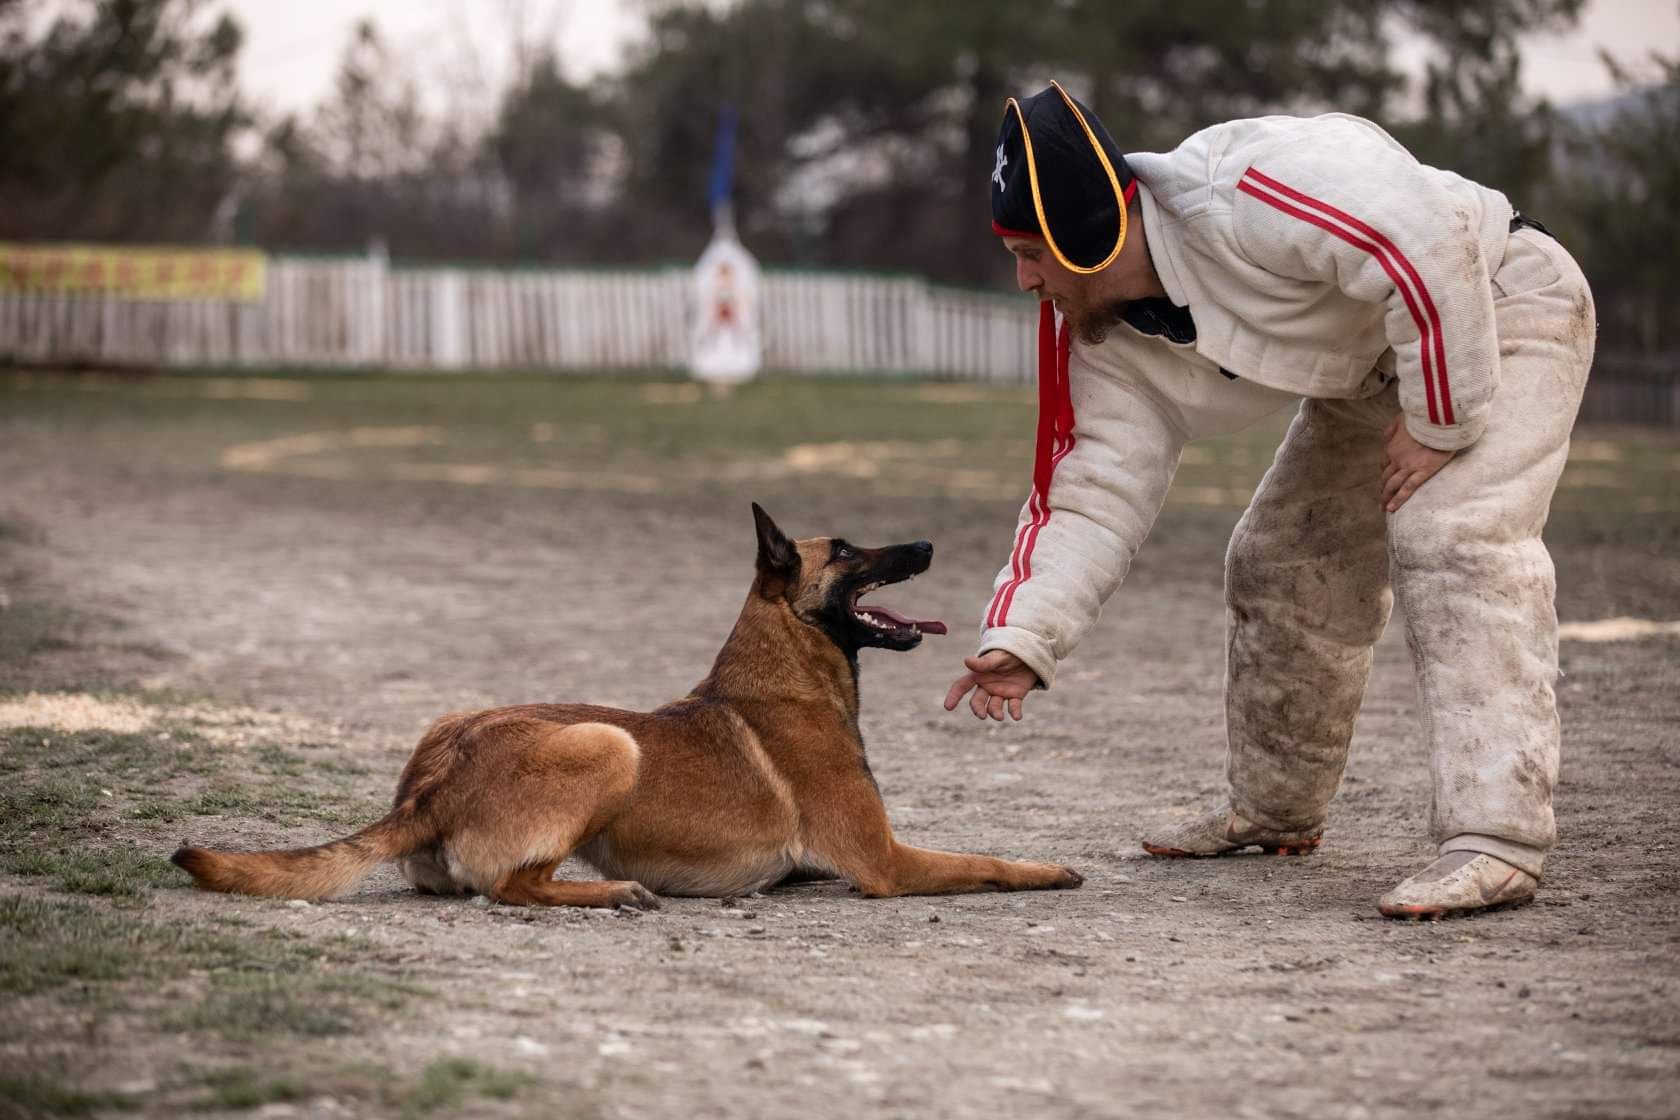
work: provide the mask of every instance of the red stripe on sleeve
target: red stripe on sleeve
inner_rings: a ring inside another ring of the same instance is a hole
[[[1441,420],[1436,419],[1434,405],[1431,405],[1431,422],[1452,425],[1454,421],[1444,350],[1444,333],[1438,311],[1421,277],[1403,253],[1384,234],[1357,218],[1321,200],[1315,199],[1276,180],[1250,166],[1244,175],[1294,200],[1339,220],[1366,236],[1389,253],[1413,283],[1429,327],[1424,345],[1433,345]],[[1426,320],[1419,319],[1420,332]]]
[[[1433,327],[1414,296],[1410,287],[1388,255],[1377,244],[1360,238],[1320,216],[1287,203],[1244,181],[1239,181],[1237,189],[1252,196],[1283,212],[1316,226],[1373,256],[1395,284],[1420,331],[1420,354],[1429,420],[1433,424],[1440,424],[1442,412],[1437,406],[1435,364],[1432,359],[1431,346],[1440,354],[1439,331]],[[1440,382],[1444,393],[1445,384],[1444,369],[1442,365]],[[1450,419],[1450,404],[1446,414]]]

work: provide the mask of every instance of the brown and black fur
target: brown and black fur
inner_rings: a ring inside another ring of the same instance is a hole
[[[895,839],[865,754],[858,723],[858,648],[913,649],[923,634],[916,627],[872,626],[857,616],[857,599],[865,590],[914,577],[932,563],[928,541],[869,550],[829,537],[791,542],[757,505],[758,569],[741,614],[709,674],[690,694],[647,714],[583,705],[525,705],[444,716],[423,737],[401,775],[392,810],[384,819],[347,838],[306,849],[238,854],[184,846],[171,858],[207,890],[314,899],[339,894],[383,861],[396,860],[411,885],[430,893],[481,893],[507,904],[653,907],[657,895],[738,896],[794,878],[841,877],[867,897],[1077,887],[1083,879],[1069,868],[913,848]],[[557,866],[575,853],[601,871],[606,881],[556,881]]]

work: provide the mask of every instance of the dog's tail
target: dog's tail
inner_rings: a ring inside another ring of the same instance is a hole
[[[312,900],[334,896],[358,882],[378,864],[404,856],[432,842],[432,830],[401,809],[353,835],[314,847],[256,852],[221,852],[183,845],[171,857],[171,862],[189,872],[199,888],[221,892]]]

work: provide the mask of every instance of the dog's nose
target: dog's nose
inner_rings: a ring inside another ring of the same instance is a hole
[[[922,554],[931,556],[933,549],[933,544],[927,540],[923,539],[915,542],[912,547]]]

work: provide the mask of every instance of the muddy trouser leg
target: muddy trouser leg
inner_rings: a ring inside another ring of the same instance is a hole
[[[1591,355],[1595,325],[1590,293],[1576,265],[1556,242],[1535,231],[1514,234],[1493,282],[1500,347],[1500,378],[1483,436],[1449,463],[1390,518],[1389,535],[1395,589],[1405,620],[1432,761],[1431,835],[1441,851],[1484,851],[1539,877],[1545,854],[1556,840],[1551,796],[1558,768],[1559,726],[1553,687],[1558,668],[1554,569],[1540,536],[1565,458]]]
[[[1267,828],[1289,831],[1313,830],[1320,825],[1343,772],[1354,723],[1369,678],[1373,646],[1387,622],[1392,602],[1380,496],[1384,429],[1395,407],[1381,398],[1360,401],[1306,400],[1233,535],[1227,558],[1227,771],[1233,809]]]

